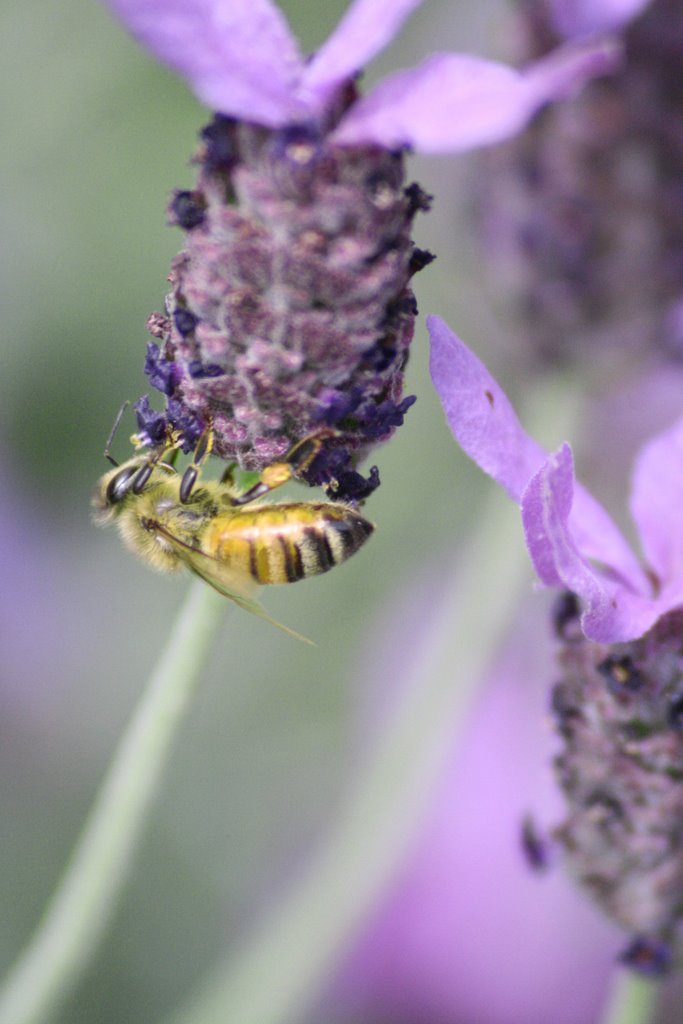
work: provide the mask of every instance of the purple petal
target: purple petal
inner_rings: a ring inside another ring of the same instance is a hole
[[[608,31],[619,28],[638,15],[648,4],[650,0],[548,0],[553,24],[557,31],[568,39],[592,33]]]
[[[547,457],[546,451],[525,432],[503,391],[482,363],[439,317],[429,316],[427,322],[431,340],[431,373],[453,435],[465,452],[503,487],[514,501],[521,503],[523,493],[532,476],[540,469]],[[580,485],[576,490],[571,519],[574,538],[583,556],[607,565],[634,589],[647,593],[650,585],[631,549],[610,517],[596,500]]]
[[[521,72],[530,109],[529,116],[548,101],[563,98],[576,93],[587,82],[596,77],[607,75],[617,70],[622,61],[623,51],[620,43],[615,38],[605,37],[591,42],[577,42],[564,45]]]
[[[532,475],[540,468],[547,456],[543,448],[525,432],[505,394],[483,364],[438,316],[428,316],[427,322],[431,343],[430,369],[433,382],[442,404],[453,435],[468,456],[501,485],[515,502],[520,503],[522,494]]]
[[[304,72],[302,78],[302,92],[323,100],[334,86],[361,70],[367,62],[386,46],[399,31],[404,21],[423,0],[354,0],[333,33],[317,52]]]
[[[589,567],[578,551],[570,530],[569,521],[574,499],[574,481],[573,459],[570,447],[565,443],[556,454],[550,456],[530,480],[522,498],[522,515],[527,545],[538,577],[546,586],[565,587],[585,597],[586,604],[592,607],[608,603],[608,598],[594,571]],[[571,587],[567,577],[571,577]]]
[[[615,578],[619,578],[633,590],[646,594],[651,591],[651,584],[633,552],[612,519],[601,505],[581,484],[577,483],[574,490],[574,502],[571,514],[571,524],[574,537],[578,547],[584,556],[608,567]]]
[[[654,623],[663,611],[660,603],[637,594],[599,569],[594,569],[580,553],[570,523],[574,494],[574,475],[571,449],[565,444],[549,458],[529,483],[522,500],[522,515],[527,545],[536,571],[541,581],[550,586],[561,586],[573,592],[580,598],[584,608],[582,627],[587,638],[600,642],[609,643],[631,640],[643,635]]]
[[[450,152],[498,142],[519,131],[540,107],[549,101],[574,91],[587,80],[614,69],[617,53],[614,44],[603,42],[584,46],[568,45],[522,72],[501,64],[463,54],[435,54],[413,69],[392,75],[379,84],[369,95],[353,106],[334,135],[336,141],[343,144],[375,143],[391,148],[410,146],[423,152]]]
[[[225,114],[276,127],[305,112],[294,96],[293,87],[301,72],[302,64],[295,41],[282,14],[269,0],[108,0],[108,6],[116,13],[127,28],[152,54],[187,79],[198,98],[213,109]]]
[[[649,566],[655,573],[664,591],[674,588],[680,592],[683,581],[683,417],[668,430],[655,437],[641,450],[635,463],[631,501],[631,513],[639,531],[644,555]]]

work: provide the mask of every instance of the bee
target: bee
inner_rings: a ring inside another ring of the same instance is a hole
[[[254,596],[257,586],[290,583],[329,571],[359,550],[375,528],[357,509],[339,502],[321,501],[260,503],[260,499],[310,464],[322,443],[315,436],[298,443],[281,461],[265,468],[256,484],[241,495],[235,489],[230,468],[220,481],[199,481],[199,465],[211,449],[210,431],[200,440],[193,463],[181,476],[164,457],[170,448],[140,454],[107,472],[99,481],[92,501],[98,526],[115,522],[126,546],[152,568],[162,572],[189,570],[236,604],[302,640],[307,640],[269,616]]]

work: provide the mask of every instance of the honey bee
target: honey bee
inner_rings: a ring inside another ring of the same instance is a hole
[[[228,471],[220,481],[203,481],[197,486],[199,464],[210,451],[210,440],[201,441],[193,463],[181,477],[163,457],[164,452],[139,454],[101,477],[92,500],[98,525],[116,523],[125,545],[152,568],[166,573],[186,568],[232,601],[301,640],[307,640],[269,616],[254,596],[257,585],[290,583],[327,572],[350,557],[362,546],[374,530],[374,525],[350,505],[327,501],[255,503],[267,493],[293,477],[302,466],[310,464],[321,443],[314,437],[298,443],[282,462],[266,467],[257,483],[243,494],[237,493]]]

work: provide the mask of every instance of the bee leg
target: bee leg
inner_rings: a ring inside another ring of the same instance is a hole
[[[220,479],[220,483],[228,488],[234,485],[234,476],[237,463],[232,463],[228,464]]]
[[[199,475],[200,466],[209,455],[213,447],[213,431],[210,425],[203,432],[198,441],[195,449],[193,462],[184,472],[180,483],[179,494],[180,502],[184,504],[188,502],[195,484]]]
[[[320,451],[325,439],[331,436],[335,436],[335,431],[326,429],[305,437],[294,445],[285,456],[283,461],[274,463],[264,468],[259,479],[256,484],[243,494],[232,499],[233,505],[243,505],[261,497],[292,479],[306,470]]]
[[[340,436],[338,431],[327,428],[322,428],[314,433],[306,436],[294,445],[285,456],[284,462],[292,467],[293,476],[307,470],[322,448],[324,441],[332,437]]]

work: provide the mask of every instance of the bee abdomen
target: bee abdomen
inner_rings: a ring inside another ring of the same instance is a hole
[[[291,546],[297,549],[298,560],[294,565],[287,564],[286,569],[288,582],[326,572],[347,559],[358,550],[371,534],[374,527],[358,513],[344,508],[344,517],[325,516],[319,522],[302,527],[301,536],[292,539]]]
[[[359,513],[345,506],[328,503],[294,503],[275,505],[263,505],[242,513],[232,521],[230,530],[221,539],[221,556],[246,572],[261,584],[289,583],[324,573],[347,559],[361,547],[373,531],[374,526]]]

